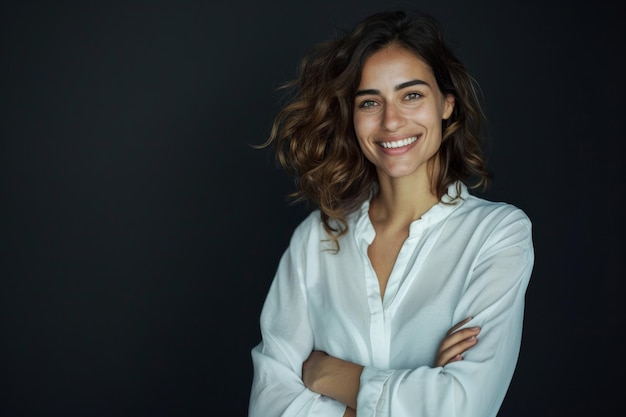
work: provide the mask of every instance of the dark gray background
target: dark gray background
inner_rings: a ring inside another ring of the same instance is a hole
[[[618,342],[624,327],[624,211],[618,200],[623,193],[624,87],[624,27],[616,2],[442,1],[389,2],[344,0],[258,2],[244,1],[67,2],[2,1],[0,8],[0,252],[0,414],[6,416],[132,416],[246,415],[251,375],[250,349],[259,341],[258,315],[278,261],[293,228],[306,212],[304,207],[287,205],[284,196],[293,186],[265,151],[253,150],[250,145],[264,142],[280,99],[274,88],[295,75],[296,63],[309,45],[327,38],[373,11],[407,5],[435,14],[447,29],[447,37],[483,88],[493,143],[488,155],[497,179],[485,197],[510,202],[524,209],[533,221],[537,261],[528,292],[523,344],[518,368],[499,416],[595,416],[622,400],[623,345]]]

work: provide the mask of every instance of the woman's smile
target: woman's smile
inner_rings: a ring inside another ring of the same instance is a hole
[[[388,141],[380,142],[379,145],[383,148],[388,149],[392,149],[405,148],[414,143],[418,140],[418,136],[414,136],[403,139],[392,141]]]

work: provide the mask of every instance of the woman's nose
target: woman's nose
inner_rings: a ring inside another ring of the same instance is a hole
[[[397,107],[392,104],[386,104],[382,117],[382,124],[383,128],[390,131],[394,131],[403,125],[404,119],[401,113]]]

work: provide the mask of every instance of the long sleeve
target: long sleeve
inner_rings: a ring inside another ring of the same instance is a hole
[[[478,246],[477,252],[467,257],[467,266],[463,256],[459,254],[458,261],[452,268],[462,268],[470,271],[460,291],[459,299],[454,310],[453,321],[457,322],[470,314],[474,318],[466,326],[482,326],[478,344],[465,353],[464,360],[437,368],[423,366],[412,369],[378,369],[372,366],[366,367],[362,374],[357,409],[358,416],[429,417],[453,416],[486,417],[496,416],[511,381],[518,357],[521,340],[525,293],[530,277],[534,261],[530,221],[519,209],[501,218],[498,224],[480,228],[470,237],[468,247]],[[454,244],[447,244],[450,249],[449,255],[456,255]]]
[[[254,372],[249,407],[249,417],[272,417],[276,416],[291,417],[303,416],[312,417],[341,417],[347,407],[337,401],[317,394],[306,388],[302,381],[302,365],[314,348],[314,337],[308,317],[306,295],[304,291],[302,263],[306,258],[302,252],[302,234],[296,231],[288,248],[282,257],[262,310],[260,322],[262,341],[251,350]]]

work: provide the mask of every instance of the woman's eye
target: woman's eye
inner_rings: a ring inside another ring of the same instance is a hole
[[[409,93],[405,96],[405,100],[411,101],[412,100],[416,100],[420,98],[421,96],[421,94],[419,93],[413,92],[415,93]]]
[[[361,108],[368,108],[376,106],[377,104],[375,101],[371,100],[365,100],[361,102],[359,106]]]

